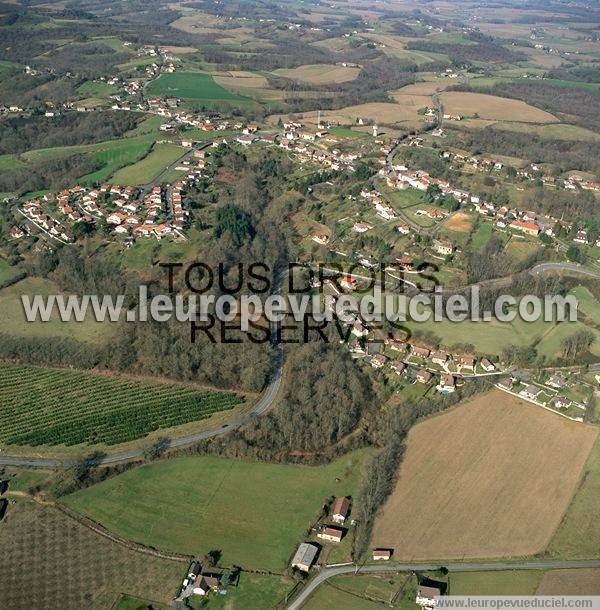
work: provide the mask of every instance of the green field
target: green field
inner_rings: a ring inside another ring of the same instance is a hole
[[[82,322],[62,322],[56,314],[47,322],[37,320],[33,322],[27,322],[21,300],[21,295],[28,295],[32,298],[36,295],[47,296],[51,294],[57,295],[61,293],[57,285],[48,280],[40,278],[27,278],[0,290],[0,332],[22,337],[69,338],[82,342],[96,345],[104,343],[109,337],[110,331],[106,323],[96,322],[90,315]]]
[[[243,572],[237,586],[227,586],[227,595],[209,595],[206,605],[200,606],[209,610],[257,610],[274,608],[280,602],[284,600],[287,592],[291,590],[293,583],[285,578],[280,576],[263,574],[256,574]],[[200,607],[199,604],[192,607]],[[196,597],[197,602],[201,600]]]
[[[99,81],[86,81],[77,88],[77,93],[85,97],[94,98],[107,98],[111,95],[116,94],[119,89],[115,86],[106,84],[105,82]]]
[[[0,258],[0,285],[4,285],[3,284],[18,276],[21,271],[18,267],[10,266],[5,260]]]
[[[170,165],[182,157],[185,151],[182,147],[171,144],[156,144],[148,155],[136,163],[123,168],[117,171],[112,177],[110,181],[113,183],[125,185],[141,185],[149,183]]]
[[[600,529],[597,525],[600,521],[600,505],[598,501],[600,494],[600,437],[596,442],[585,466],[581,484],[547,550],[553,555],[572,559],[581,558],[600,558]]]
[[[147,88],[148,95],[153,96],[170,96],[193,100],[214,100],[238,101],[244,98],[229,91],[214,81],[211,75],[207,73],[181,72],[163,74],[149,84]]]
[[[493,595],[497,596],[506,595],[534,595],[545,573],[541,570],[508,570],[504,571],[462,572],[451,573],[449,579],[449,594],[454,595]]]
[[[322,610],[328,608],[342,608],[345,610],[381,610],[384,606],[379,602],[371,601],[367,599],[359,597],[347,592],[333,587],[329,584],[325,583],[318,588],[316,592],[312,595],[303,606],[303,610]]]
[[[17,610],[29,610],[33,608],[54,608],[64,610],[109,610],[123,593],[150,599],[168,606],[177,591],[186,569],[185,563],[166,560],[133,551],[96,533],[54,508],[22,501],[10,505],[5,518],[0,526],[0,543],[4,551],[0,554],[0,581],[2,585],[2,607]]]
[[[441,321],[436,322],[432,313],[428,321],[420,322],[409,319],[405,324],[415,333],[429,332],[436,336],[443,346],[450,347],[459,343],[471,343],[477,352],[484,354],[499,354],[506,347],[513,345],[523,346],[533,344],[541,355],[545,356],[550,360],[560,356],[561,342],[563,338],[584,328],[591,331],[596,337],[596,341],[592,344],[591,353],[600,356],[600,331],[581,322],[565,322],[557,324],[540,319],[533,322],[526,322],[517,314],[512,322],[501,322],[493,317],[489,322],[468,320],[458,323],[452,322],[445,318]],[[405,296],[399,295],[400,300],[405,300]]]
[[[158,548],[200,555],[216,549],[222,552],[222,565],[237,564],[249,569],[265,569],[282,572],[309,525],[315,520],[325,500],[332,495],[355,495],[363,461],[367,453],[359,451],[340,458],[328,465],[317,467],[250,462],[214,457],[187,457],[168,460],[135,469],[65,498],[67,504],[124,537]]]
[[[74,445],[82,443],[101,443],[109,445],[126,442],[140,438],[155,430],[204,419],[215,413],[233,408],[243,402],[242,398],[232,393],[201,390],[171,384],[149,383],[131,379],[105,376],[70,370],[57,370],[1,363],[0,368],[0,404],[12,407],[0,411],[0,443],[20,445]]]

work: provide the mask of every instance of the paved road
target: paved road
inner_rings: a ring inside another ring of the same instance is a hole
[[[583,267],[574,263],[542,263],[535,266],[529,270],[529,274],[534,275],[549,271],[564,271],[577,273],[600,279],[600,272]]]
[[[270,407],[275,400],[281,384],[283,364],[283,346],[274,342],[273,346],[275,353],[272,372],[270,381],[263,391],[261,397],[247,414],[220,427],[181,437],[170,439],[167,444],[167,448],[174,448],[183,446],[222,435],[247,423],[253,418],[262,414]],[[64,459],[4,456],[0,455],[0,465],[47,468],[62,467],[68,467],[74,463],[74,459]],[[95,462],[98,465],[107,465],[125,461],[142,456],[144,452],[144,448],[137,448],[105,456]],[[273,293],[279,294],[281,287],[288,276],[287,268],[283,273],[276,277],[275,282],[277,286]],[[271,328],[272,336],[276,336],[277,323],[273,323]]]
[[[442,565],[451,572],[462,572],[518,569],[519,570],[589,568],[600,568],[600,560],[580,561],[570,561],[558,560],[554,561],[497,562],[484,562],[432,564],[399,564],[377,565],[365,565],[359,569],[359,574],[370,573],[390,573],[418,571],[422,572],[438,570]],[[295,600],[288,605],[286,610],[298,610],[319,585],[330,578],[340,575],[354,573],[358,567],[354,565],[324,568],[310,581]]]

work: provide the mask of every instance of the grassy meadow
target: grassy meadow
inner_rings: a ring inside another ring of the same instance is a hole
[[[368,452],[359,451],[340,458],[328,465],[318,467],[250,462],[214,457],[182,457],[141,467],[64,498],[66,504],[126,538],[164,549],[201,555],[214,549],[222,552],[222,565],[238,564],[245,568],[283,571],[309,525],[315,520],[324,502],[332,495],[356,495],[363,460]]]
[[[28,295],[31,299],[36,295],[47,296],[51,294],[60,294],[59,287],[48,279],[30,277],[0,290],[0,332],[22,337],[67,338],[90,344],[99,345],[107,340],[110,329],[110,324],[95,321],[90,315],[82,322],[62,322],[57,315],[53,315],[48,322],[37,320],[33,322],[27,322],[21,300],[21,295]]]
[[[168,167],[179,159],[185,153],[185,149],[179,146],[171,144],[156,144],[148,155],[139,161],[123,168],[117,171],[112,177],[110,182],[117,184],[138,185],[148,184]]]

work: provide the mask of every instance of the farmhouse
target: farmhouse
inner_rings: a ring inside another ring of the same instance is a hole
[[[432,609],[436,607],[438,602],[436,598],[441,596],[441,591],[439,588],[430,586],[419,586],[417,593],[416,600],[416,604],[426,609]]]
[[[197,580],[194,584],[193,593],[196,595],[205,596],[211,591],[217,591],[218,589],[219,582],[216,577],[200,575]]]
[[[342,524],[344,523],[346,519],[349,512],[350,504],[350,500],[346,497],[340,497],[335,500],[332,511],[332,519],[335,523]]]
[[[298,548],[292,560],[292,567],[303,571],[308,572],[313,563],[318,552],[318,548],[314,545],[307,543],[302,543]]]
[[[374,561],[385,560],[389,560],[391,557],[391,551],[387,549],[374,549],[372,554],[372,558]]]
[[[489,359],[483,358],[480,363],[482,368],[487,372],[493,372],[495,369],[495,365],[488,360]]]
[[[322,531],[317,534],[317,537],[324,540],[332,542],[341,542],[343,535],[343,530],[337,527],[327,526]]]

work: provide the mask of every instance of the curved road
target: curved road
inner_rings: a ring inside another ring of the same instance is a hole
[[[261,397],[247,414],[220,427],[181,437],[169,439],[166,445],[167,449],[183,446],[222,435],[247,423],[254,417],[260,415],[266,411],[275,400],[281,384],[283,365],[283,348],[281,344],[274,342],[275,354],[271,379],[263,391]],[[4,456],[0,455],[0,465],[41,468],[68,467],[75,463],[74,459],[42,458],[31,458]],[[109,465],[142,456],[144,452],[144,448],[137,448],[105,456],[94,461],[94,465]],[[283,282],[288,276],[290,270],[286,270],[276,277],[274,294],[279,294]],[[272,323],[271,328],[274,337],[278,327],[278,323]]]
[[[247,423],[255,416],[260,415],[266,411],[274,401],[278,392],[281,382],[283,362],[283,350],[281,344],[274,344],[276,353],[271,380],[264,390],[261,397],[248,414],[221,427],[169,440],[166,449],[179,447],[222,435]],[[70,466],[75,462],[71,459],[45,458],[2,456],[0,453],[0,465],[49,468]],[[600,279],[600,272],[593,271],[572,263],[541,263],[531,268],[527,273],[534,275],[545,272],[559,272],[563,271],[579,273]],[[143,455],[144,450],[140,448],[120,452],[100,458],[95,464],[99,465],[107,465],[129,460]],[[278,294],[283,283],[290,272],[287,268],[276,280],[277,287],[273,293]],[[352,277],[371,279],[364,276],[351,273]],[[499,278],[489,283],[505,281],[509,278]],[[402,280],[413,287],[413,282]],[[338,271],[333,269],[323,269],[327,271]],[[272,326],[272,331],[276,331],[276,326]]]
[[[434,571],[443,566],[451,572],[506,570],[564,569],[577,568],[600,568],[600,560],[574,561],[557,560],[553,561],[498,562],[489,562],[418,564],[370,565],[363,566],[358,569],[358,573],[387,573],[429,571]],[[286,610],[299,610],[316,588],[328,579],[339,575],[356,573],[358,566],[354,565],[328,567],[323,569],[308,583],[295,600],[288,605]]]

